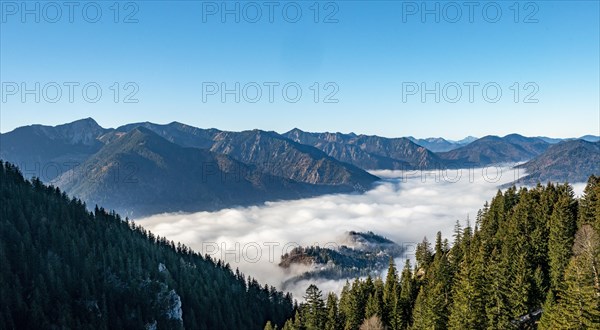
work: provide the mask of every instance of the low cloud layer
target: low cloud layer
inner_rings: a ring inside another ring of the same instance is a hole
[[[260,206],[221,210],[216,212],[201,212],[190,214],[164,214],[138,220],[140,224],[154,233],[185,244],[197,251],[229,262],[234,270],[236,266],[247,275],[253,276],[262,283],[268,283],[281,289],[283,281],[307,269],[300,267],[285,271],[277,266],[281,255],[295,246],[317,245],[322,246],[339,244],[347,231],[371,231],[386,237],[407,248],[407,258],[411,258],[416,244],[426,236],[433,241],[437,231],[441,231],[444,237],[450,238],[456,219],[464,224],[468,216],[474,222],[478,210],[495,195],[500,185],[513,181],[521,174],[506,168],[488,168],[442,172],[429,172],[374,171],[382,180],[373,189],[363,194],[337,194],[292,201],[270,202]],[[339,290],[344,281],[322,281],[316,284],[325,292]],[[309,283],[304,281],[291,288],[286,288],[299,300]]]

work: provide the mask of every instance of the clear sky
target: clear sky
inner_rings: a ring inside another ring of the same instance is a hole
[[[115,127],[129,122],[146,121],[161,123],[177,121],[200,127],[239,130],[258,128],[283,132],[296,127],[310,131],[335,131],[397,136],[462,138],[467,135],[503,135],[514,132],[532,136],[541,135],[563,137],[600,134],[600,44],[599,1],[470,2],[402,1],[259,1],[255,2],[171,1],[106,2],[15,2],[2,0],[1,5],[0,79],[2,83],[0,132],[6,132],[23,125],[37,123],[54,125],[92,116],[104,127]],[[223,88],[235,91],[223,93]]]

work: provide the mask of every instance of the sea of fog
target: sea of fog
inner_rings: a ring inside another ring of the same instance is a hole
[[[464,226],[468,218],[473,222],[479,209],[494,196],[501,185],[512,182],[524,174],[509,168],[490,167],[483,169],[470,169],[428,172],[376,171],[371,172],[383,179],[370,190],[361,194],[336,194],[291,201],[268,202],[260,206],[226,209],[214,212],[201,212],[189,214],[161,214],[138,220],[137,223],[156,234],[187,245],[196,251],[228,262],[231,266],[255,278],[263,284],[267,283],[281,289],[284,281],[307,270],[300,266],[285,271],[278,266],[280,256],[294,247],[311,245],[332,246],[343,243],[344,233],[351,231],[370,231],[388,238],[405,247],[408,254],[403,258],[414,259],[414,248],[425,236],[432,242],[437,231],[450,240],[455,223],[458,219]],[[338,281],[319,281],[315,282],[324,293],[331,291],[339,292],[346,280]],[[285,288],[300,300],[309,282],[303,281]],[[578,194],[583,190],[584,184],[577,184],[574,189]]]

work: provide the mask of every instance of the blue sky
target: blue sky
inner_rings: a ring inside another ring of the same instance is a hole
[[[563,137],[600,134],[600,44],[599,1],[547,1],[525,2],[477,2],[469,14],[470,2],[366,1],[227,2],[224,8],[238,13],[223,15],[223,1],[150,1],[128,2],[77,2],[69,18],[69,6],[57,1],[61,11],[45,2],[22,2],[2,1],[0,67],[2,89],[0,132],[6,132],[23,125],[38,123],[53,125],[92,116],[104,127],[115,127],[129,122],[148,121],[163,123],[178,121],[204,128],[214,127],[227,130],[262,129],[283,132],[295,127],[310,131],[335,131],[397,136],[462,138],[467,135],[503,135],[514,132],[532,136],[541,135]],[[223,88],[234,90],[239,82],[239,91],[222,95]],[[37,82],[40,90],[23,95],[23,88],[34,90]],[[70,103],[68,85],[73,87],[73,99]],[[422,16],[424,9],[438,13],[432,13]],[[435,91],[422,95],[423,88]],[[88,84],[86,100],[82,90]],[[103,95],[94,94],[99,86]]]

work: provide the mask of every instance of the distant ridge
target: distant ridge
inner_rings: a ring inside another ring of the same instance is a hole
[[[541,139],[525,137],[517,134],[511,134],[504,137],[492,136],[486,136],[457,149],[447,152],[439,154],[441,158],[454,161],[460,166],[485,166],[493,164],[507,163],[511,163],[529,160],[545,151],[550,145]]]
[[[600,142],[590,142],[583,140],[568,140],[552,145],[546,152],[523,164],[516,167],[527,171],[527,175],[519,180],[518,183],[531,184],[544,183],[550,181],[558,182],[562,183],[567,182],[573,183],[578,182],[584,182],[592,175],[600,175]]]

